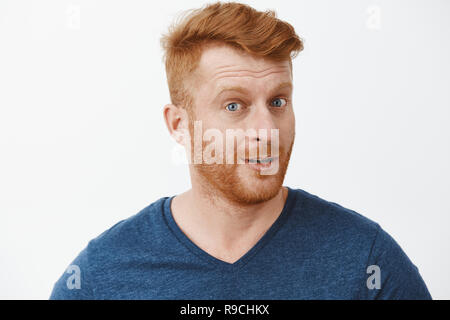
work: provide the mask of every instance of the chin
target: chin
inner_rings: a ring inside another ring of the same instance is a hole
[[[255,176],[242,178],[239,184],[234,190],[233,195],[236,201],[245,204],[256,204],[268,201],[277,196],[280,191],[283,182],[283,178],[278,175],[273,175],[271,176]]]
[[[223,197],[234,203],[242,205],[249,205],[262,203],[270,200],[279,194],[283,183],[287,167],[288,161],[282,161],[277,173],[272,175],[261,175],[259,171],[248,167],[247,165],[238,164],[230,165],[199,165],[193,166],[197,176],[201,178],[206,192],[209,192],[212,197],[216,197],[215,193],[219,193]]]

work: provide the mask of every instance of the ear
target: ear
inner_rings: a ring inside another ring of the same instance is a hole
[[[184,145],[185,143],[185,135],[189,134],[188,125],[188,117],[187,112],[184,108],[176,106],[172,104],[169,104],[164,107],[163,112],[165,122],[170,134],[179,144]]]

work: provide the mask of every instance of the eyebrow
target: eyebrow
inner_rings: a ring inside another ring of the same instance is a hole
[[[217,97],[224,93],[224,92],[231,91],[239,92],[244,94],[248,92],[249,91],[245,88],[240,86],[234,86],[230,87],[221,87],[219,93],[215,96]],[[275,92],[284,88],[288,88],[292,89],[293,87],[292,82],[284,82],[282,83],[270,91]]]
[[[277,91],[282,89],[287,88],[293,89],[293,85],[292,82],[284,82],[282,83],[275,88],[274,87],[273,91]]]
[[[219,93],[216,95],[217,97],[224,93],[224,92],[231,91],[239,92],[244,94],[247,93],[247,89],[243,88],[245,87],[235,86],[231,86],[233,87],[221,87]]]

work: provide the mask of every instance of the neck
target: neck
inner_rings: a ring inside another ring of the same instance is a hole
[[[207,188],[202,188],[193,184],[192,189],[174,198],[172,204],[172,211],[175,221],[183,232],[200,248],[219,259],[231,262],[235,261],[252,247],[265,233],[280,215],[286,200],[288,192],[287,188],[281,187],[277,195],[268,201],[256,204],[239,204],[220,196],[216,196]]]

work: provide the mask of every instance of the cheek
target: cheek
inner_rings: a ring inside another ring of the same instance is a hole
[[[292,110],[288,110],[290,111],[286,112],[278,126],[278,127],[280,131],[280,140],[285,140],[287,141],[292,139],[292,138],[295,134],[295,116]]]

